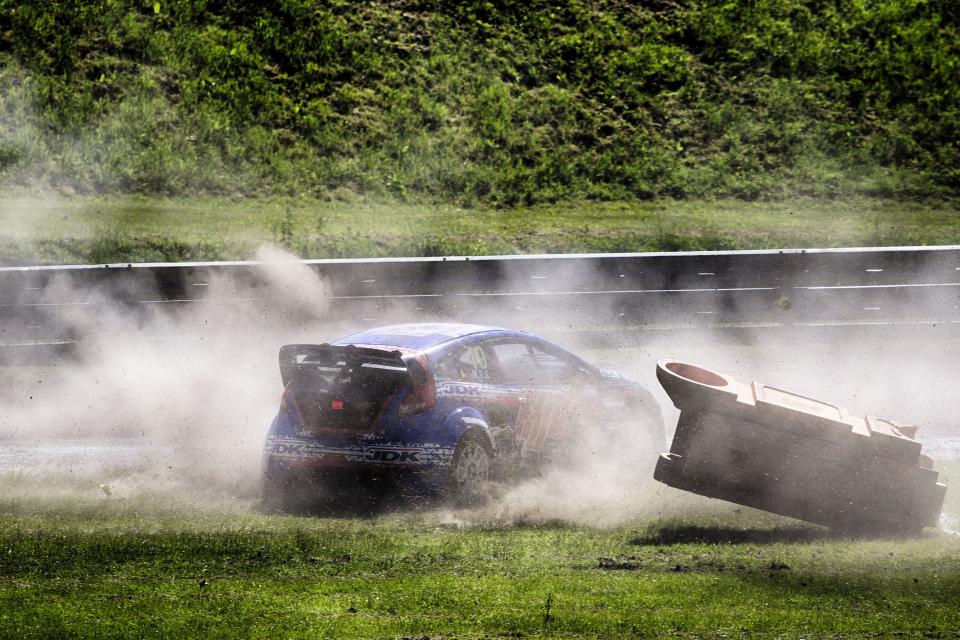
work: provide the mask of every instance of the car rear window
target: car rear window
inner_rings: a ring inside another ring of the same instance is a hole
[[[407,369],[377,362],[367,362],[340,357],[336,354],[315,356],[301,361],[290,382],[290,390],[303,418],[304,427],[309,430],[320,428],[361,428],[370,425],[379,413],[385,402],[408,381]]]

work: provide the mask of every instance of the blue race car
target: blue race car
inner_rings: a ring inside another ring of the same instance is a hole
[[[648,390],[618,373],[598,369],[560,347],[528,333],[485,326],[434,323],[394,325],[356,333],[327,345],[292,344],[280,348],[279,361],[284,388],[280,408],[266,439],[263,484],[265,504],[281,510],[312,503],[379,494],[393,487],[414,495],[443,494],[464,505],[481,501],[491,484],[536,474],[546,463],[574,463],[577,456],[589,454],[579,447],[585,433],[624,425],[646,440],[640,457],[653,462],[665,442],[659,406]],[[601,455],[622,455],[622,442],[601,440],[610,448]]]

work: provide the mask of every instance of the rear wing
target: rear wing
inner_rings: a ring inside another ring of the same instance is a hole
[[[322,365],[347,367],[355,370],[360,368],[380,370],[406,376],[410,373],[417,378],[422,367],[415,359],[405,360],[400,351],[391,351],[347,345],[341,346],[326,344],[292,344],[281,347],[279,354],[279,365],[284,388],[288,385],[291,379],[304,367]]]

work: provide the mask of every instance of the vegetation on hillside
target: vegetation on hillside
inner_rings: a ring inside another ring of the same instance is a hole
[[[960,14],[949,0],[820,1],[758,0],[743,3],[702,0],[524,2],[505,0],[448,3],[432,0],[352,1],[274,0],[254,4],[232,0],[107,0],[31,2],[0,0],[0,177],[8,185],[47,185],[69,193],[236,194],[301,194],[350,201],[359,194],[381,200],[511,206],[576,198],[627,199],[659,197],[908,196],[956,194],[960,184]]]

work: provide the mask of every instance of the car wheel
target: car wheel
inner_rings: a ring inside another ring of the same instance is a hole
[[[486,497],[488,491],[493,457],[489,446],[482,437],[468,434],[461,439],[455,452],[451,474],[451,481],[454,499],[458,504],[467,506],[481,504]]]
[[[261,511],[268,513],[302,514],[309,513],[315,509],[318,503],[318,499],[326,494],[325,487],[320,478],[310,477],[297,472],[292,473],[278,468],[273,464],[269,464],[262,478]]]
[[[270,465],[263,475],[261,487],[261,497],[260,510],[266,513],[283,513],[290,510],[290,490],[291,492],[290,482],[284,478]]]

